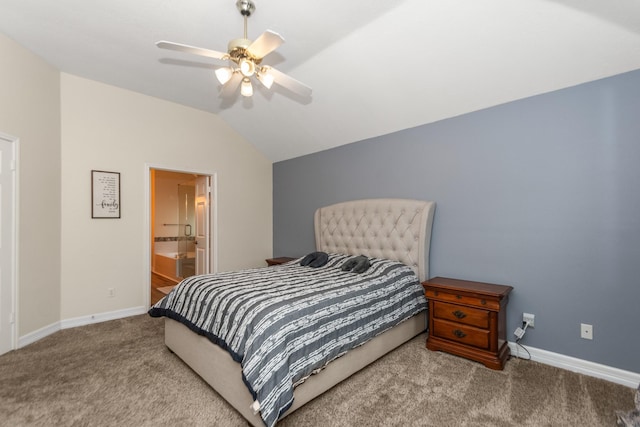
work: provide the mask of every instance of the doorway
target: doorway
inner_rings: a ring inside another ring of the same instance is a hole
[[[16,251],[17,233],[16,213],[17,203],[17,187],[16,176],[18,139],[0,133],[0,246],[2,250],[0,254],[0,355],[17,348],[16,329],[16,299],[17,291],[16,277],[17,255]]]
[[[215,211],[214,184],[215,175],[205,174],[198,172],[159,168],[149,168],[150,195],[149,200],[149,214],[150,234],[149,239],[150,255],[149,260],[150,274],[149,301],[151,306],[166,295],[180,280],[198,274],[204,274],[214,271],[215,261],[213,216]]]

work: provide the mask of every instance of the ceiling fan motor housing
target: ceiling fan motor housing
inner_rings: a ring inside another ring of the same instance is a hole
[[[247,48],[251,45],[252,41],[248,39],[242,38],[238,38],[230,41],[228,45],[228,53],[231,60],[238,64],[243,60],[247,60],[251,61],[254,65],[259,65],[262,59],[263,58],[257,58],[247,52]]]
[[[249,46],[251,45],[252,41],[248,39],[244,38],[232,39],[228,44],[228,51],[229,55],[233,57],[238,55],[233,52],[239,52],[244,53]]]

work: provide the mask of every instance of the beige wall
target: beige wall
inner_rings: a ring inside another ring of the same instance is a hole
[[[0,67],[0,132],[19,138],[20,157],[18,167],[19,194],[18,219],[18,336],[38,330],[60,320],[60,247],[61,243],[60,226],[60,180],[61,174],[60,147],[60,74],[56,69],[0,33],[0,56],[2,63]]]
[[[62,107],[62,292],[61,317],[66,319],[142,306],[146,289],[144,254],[148,244],[144,238],[148,220],[145,216],[145,165],[164,166],[178,169],[215,172],[217,178],[218,270],[225,270],[264,265],[264,260],[272,252],[272,166],[270,161],[215,115],[63,73],[61,77]],[[90,219],[90,173],[92,169],[121,172],[121,219]],[[108,298],[108,288],[116,288],[116,298]]]
[[[18,277],[18,336],[23,337],[66,320],[144,306],[147,282],[145,256],[149,244],[144,238],[147,225],[145,195],[147,165],[214,173],[217,177],[218,211],[217,218],[218,270],[225,270],[263,265],[272,250],[272,163],[215,115],[62,73],[11,40],[0,34],[0,132],[19,138]],[[121,172],[122,219],[90,219],[90,173],[92,169]],[[107,289],[116,288],[116,296],[109,299]]]

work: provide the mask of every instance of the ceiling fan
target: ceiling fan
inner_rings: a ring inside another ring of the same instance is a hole
[[[253,41],[247,39],[247,19],[255,10],[255,6],[252,0],[237,0],[236,6],[244,19],[244,37],[232,40],[228,43],[228,52],[226,53],[216,51],[168,41],[157,41],[156,46],[160,48],[173,50],[217,59],[230,61],[230,66],[216,69],[215,74],[218,80],[223,86],[224,90],[234,90],[240,84],[242,95],[248,97],[253,95],[252,77],[256,77],[268,90],[275,83],[303,97],[311,96],[312,89],[293,78],[267,65],[261,65],[262,59],[281,45],[285,40],[278,34],[270,30],[266,31]]]

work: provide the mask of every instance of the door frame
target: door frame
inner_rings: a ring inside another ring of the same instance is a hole
[[[18,288],[18,275],[19,255],[18,251],[19,233],[19,155],[20,143],[19,138],[0,132],[0,139],[11,143],[12,159],[12,166],[11,170],[12,176],[12,180],[11,221],[11,225],[10,229],[11,237],[10,249],[11,253],[11,279],[8,288],[11,310],[8,321],[11,337],[10,350],[14,350],[18,348]]]
[[[195,215],[194,219],[195,227],[195,274],[204,274],[208,273],[212,270],[211,263],[211,228],[212,230],[211,218],[206,218],[206,214],[210,214],[212,200],[211,193],[212,183],[211,176],[207,175],[197,175],[194,188]],[[203,218],[201,206],[204,203],[204,216]],[[204,183],[204,192],[201,191]],[[201,249],[203,247],[205,248],[204,253]]]
[[[210,177],[210,191],[209,216],[210,228],[209,230],[210,248],[209,266],[212,273],[218,271],[217,216],[217,173],[214,171],[208,171],[157,164],[145,163],[144,179],[145,183],[143,235],[144,242],[143,271],[143,300],[145,307],[149,308],[151,299],[150,293],[151,281],[151,201],[151,182],[150,177],[152,169],[189,174],[193,174]]]

